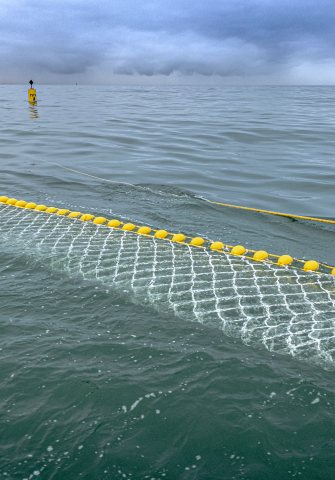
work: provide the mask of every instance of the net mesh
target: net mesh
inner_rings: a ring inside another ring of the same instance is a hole
[[[261,344],[271,351],[291,354],[300,358],[312,358],[321,362],[334,363],[335,351],[335,279],[329,275],[307,273],[302,271],[251,261],[247,259],[167,241],[64,217],[10,206],[0,206],[0,235],[3,245],[19,247],[28,253],[34,252],[56,269],[110,286],[128,295],[141,304],[151,304],[155,309],[165,313],[172,312],[177,316],[222,329],[228,336],[240,337],[246,344]]]

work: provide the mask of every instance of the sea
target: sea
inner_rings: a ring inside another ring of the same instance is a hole
[[[27,255],[14,243],[0,247],[0,480],[142,480],[282,480],[300,478],[304,480],[329,480],[335,477],[335,404],[334,363],[322,364],[248,344],[218,328],[178,316],[104,286],[72,275]],[[334,220],[335,150],[335,86],[118,86],[37,85],[37,105],[28,104],[26,85],[0,85],[0,195],[79,211],[219,241],[335,265],[334,225],[265,214],[211,204],[208,200]],[[328,342],[335,342],[334,318]]]

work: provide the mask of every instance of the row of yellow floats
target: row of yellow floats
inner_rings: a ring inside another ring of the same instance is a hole
[[[189,237],[180,232],[174,234],[162,229],[158,230],[153,229],[147,226],[138,226],[132,223],[124,223],[117,219],[108,220],[107,218],[65,209],[61,209],[56,207],[48,207],[42,204],[38,204],[4,196],[0,196],[0,203],[10,205],[21,208],[30,209],[50,214],[54,214],[82,221],[90,221],[94,224],[101,225],[126,231],[131,231],[137,234],[163,239],[196,247],[206,247],[218,252],[224,252],[237,256],[243,256],[258,262],[266,261],[283,267],[298,263],[297,267],[306,271],[311,271],[315,272],[319,270],[321,265],[323,268],[323,273],[329,273],[335,276],[335,267],[322,264],[314,260],[303,261],[286,254],[281,256],[270,254],[264,250],[257,251],[248,249],[241,245],[232,246],[226,245],[220,241],[210,242],[201,237]]]

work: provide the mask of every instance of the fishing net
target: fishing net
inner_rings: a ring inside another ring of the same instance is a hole
[[[0,236],[3,246],[18,248],[29,254],[33,253],[55,269],[65,271],[70,275],[94,280],[119,291],[141,304],[149,304],[157,310],[221,329],[225,334],[241,338],[246,344],[261,344],[271,351],[291,354],[300,358],[313,358],[320,362],[334,363],[335,353],[335,278],[330,275],[309,273],[291,268],[284,268],[235,256],[143,235],[65,217],[4,205],[0,205]]]

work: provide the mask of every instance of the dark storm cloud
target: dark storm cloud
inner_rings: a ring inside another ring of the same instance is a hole
[[[314,63],[319,68],[325,65],[329,76],[335,73],[335,37],[334,33],[335,11],[333,0],[220,0],[192,0],[155,0],[103,0],[91,2],[84,0],[64,0],[49,2],[42,0],[0,0],[0,81],[12,72],[16,75],[29,69],[49,76],[82,74],[88,78],[98,72],[103,73],[107,78],[113,74],[168,75],[172,73],[232,76],[282,75],[293,69],[305,70],[311,75]]]

